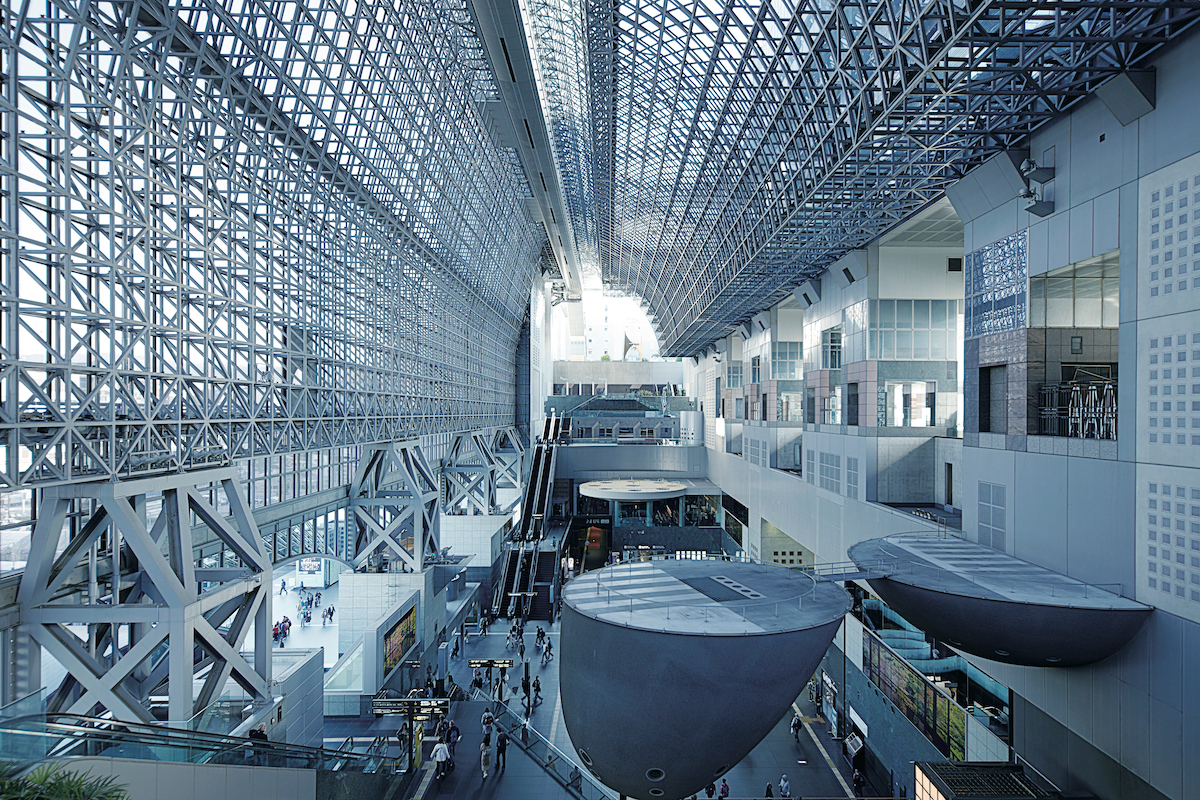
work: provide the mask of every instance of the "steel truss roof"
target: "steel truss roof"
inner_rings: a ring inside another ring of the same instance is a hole
[[[946,186],[991,155],[1014,145],[1114,74],[1140,62],[1197,19],[1197,2],[1102,2],[1047,0],[812,0],[539,0],[559,10],[530,12],[539,56],[551,87],[588,82],[591,98],[585,110],[566,89],[558,91],[550,108],[563,164],[580,165],[586,174],[563,182],[581,194],[570,205],[581,243],[594,238],[604,281],[642,296],[656,319],[663,354],[692,355],[853,248],[861,247],[939,196]],[[585,2],[587,25],[583,36],[568,22]]]
[[[545,234],[524,212],[529,191],[512,150],[496,146],[477,105],[497,92],[463,0],[407,0],[403,3],[299,0],[31,0],[7,5],[0,20],[0,372],[0,489],[197,467],[204,463],[512,424],[515,352]]]

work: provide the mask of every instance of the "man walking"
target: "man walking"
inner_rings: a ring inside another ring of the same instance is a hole
[[[504,731],[499,731],[496,742],[496,759],[495,764],[498,772],[503,772],[506,765],[506,749],[510,739]]]

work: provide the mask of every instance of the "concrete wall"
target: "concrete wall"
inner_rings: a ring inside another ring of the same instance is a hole
[[[324,739],[324,659],[322,649],[304,650],[287,649],[273,652],[274,679],[279,681],[278,693],[284,696],[280,718],[269,725],[268,734],[271,739],[309,747],[322,747]]]
[[[169,798],[173,800],[214,800],[218,798],[230,800],[315,800],[317,775],[316,770],[178,763],[130,759],[80,758],[61,762],[68,769],[88,773],[94,777],[112,777],[127,790],[132,800],[149,800],[153,798]]]
[[[701,478],[705,476],[706,453],[703,447],[660,446],[654,445],[575,445],[557,448],[557,468],[556,475],[558,479],[574,478],[577,482],[610,478],[649,477],[669,473],[663,477]]]

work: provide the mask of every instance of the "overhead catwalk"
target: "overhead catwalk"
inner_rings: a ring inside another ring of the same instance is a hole
[[[1150,607],[1095,586],[964,539],[932,535],[895,535],[858,543],[847,550],[851,559],[861,568],[880,576],[868,580],[872,588],[897,612],[928,633],[965,652],[993,660],[1029,666],[1077,666],[1101,660],[1118,652],[1138,631],[1151,611]]]
[[[851,602],[839,585],[778,566],[710,560],[660,560],[614,565],[577,577],[564,589],[559,670],[564,721],[581,760],[602,783],[625,795],[642,799],[691,796],[740,761],[776,724],[817,667]]]

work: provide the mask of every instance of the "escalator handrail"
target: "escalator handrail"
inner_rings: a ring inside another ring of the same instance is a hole
[[[0,732],[7,731],[36,734],[59,735],[67,749],[76,744],[88,741],[95,742],[99,735],[106,734],[149,746],[190,747],[209,750],[213,754],[235,750],[262,748],[277,756],[290,756],[320,761],[345,760],[359,762],[365,766],[370,761],[367,757],[357,754],[274,741],[267,742],[247,737],[187,730],[148,723],[106,719],[66,713],[21,716],[0,721]]]

